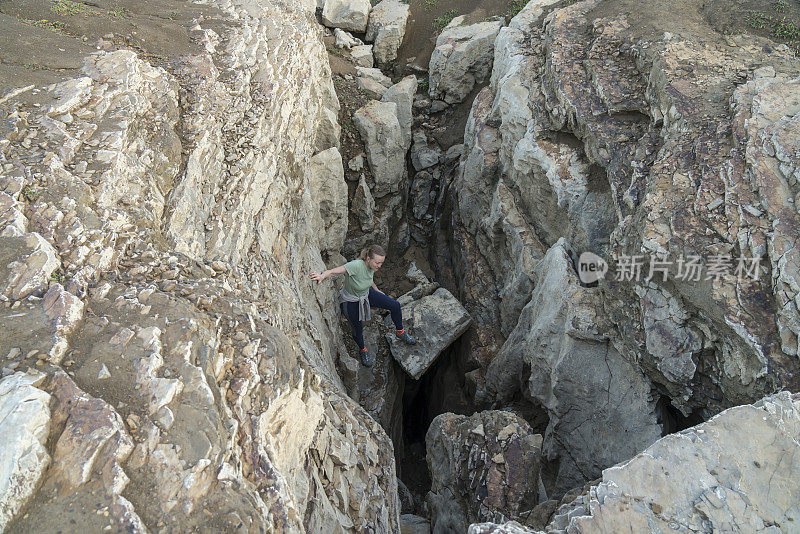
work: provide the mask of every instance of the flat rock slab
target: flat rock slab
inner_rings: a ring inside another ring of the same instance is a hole
[[[465,332],[472,320],[468,312],[450,292],[443,288],[439,288],[434,292],[404,306],[403,310],[405,326],[418,341],[417,345],[408,345],[396,339],[394,333],[387,334],[392,355],[409,375],[415,379],[419,379],[441,353]]]

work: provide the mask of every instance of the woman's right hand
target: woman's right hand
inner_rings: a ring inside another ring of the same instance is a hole
[[[327,277],[327,270],[326,272],[320,273],[314,272],[310,273],[310,278],[315,281],[319,284],[322,281]]]

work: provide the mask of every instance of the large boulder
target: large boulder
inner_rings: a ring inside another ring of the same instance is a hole
[[[322,250],[339,251],[344,241],[348,225],[348,193],[341,156],[337,148],[333,147],[313,156],[309,162],[309,182],[314,200],[318,204],[322,225],[320,239],[320,246]]]
[[[322,20],[325,25],[332,28],[340,28],[347,31],[362,33],[367,29],[368,18],[371,6],[369,0],[325,0],[325,4],[322,11]]]
[[[614,532],[794,532],[800,511],[800,487],[797,483],[800,471],[800,395],[784,391],[751,404],[728,409],[707,422],[661,439],[632,459],[603,471],[603,480],[571,503],[564,504],[544,530],[548,533],[577,532],[588,534]],[[470,526],[469,534],[534,534],[533,530],[518,525],[482,523]]]
[[[431,475],[431,488],[427,498],[431,511],[431,521],[434,534],[465,532],[470,524],[479,521],[502,521],[519,518],[537,504],[542,437],[534,433],[528,423],[517,415],[504,411],[484,411],[468,417],[445,412],[434,419],[426,435],[426,457]]]
[[[431,294],[409,302],[410,299],[401,297],[399,301],[403,306],[404,324],[418,340],[417,345],[409,345],[397,340],[393,333],[387,334],[393,356],[404,370],[414,379],[419,379],[426,370],[431,366],[438,356],[464,333],[472,321],[466,310],[450,292],[443,288],[438,288]]]
[[[359,45],[351,48],[350,53],[351,58],[354,64],[357,66],[368,68],[372,68],[374,64],[373,45]]]
[[[4,378],[0,384],[0,531],[4,530],[9,522],[22,507],[34,492],[51,459],[45,447],[50,427],[49,394],[37,387],[45,378],[45,374],[33,372],[24,373],[18,372]]]
[[[405,151],[403,143],[402,134],[397,114],[397,105],[392,102],[381,102],[373,100],[355,112],[352,118],[364,142],[368,161],[375,180],[373,195],[378,198],[397,191],[405,171]]]
[[[375,59],[379,65],[383,65],[397,58],[397,53],[402,43],[410,10],[409,4],[401,0],[383,0],[372,9],[370,14],[365,39],[369,42],[374,42],[374,53]]]
[[[429,69],[429,78],[430,82],[429,93],[432,98],[442,100],[449,104],[457,103],[463,101],[476,85],[485,82],[491,73],[494,50],[494,41],[503,25],[503,20],[486,21],[470,25],[463,25],[464,15],[453,19],[436,39],[436,46],[431,57]]]
[[[536,266],[533,273],[536,289],[521,314],[517,325],[487,370],[485,388],[487,397],[509,404],[516,394],[537,400],[548,412],[549,420],[543,450],[546,457],[558,465],[554,481],[545,483],[548,493],[558,495],[599,475],[602,469],[631,457],[647,447],[661,436],[649,383],[636,365],[628,360],[609,344],[606,333],[608,326],[598,310],[596,289],[582,287],[563,240],[559,240]]]
[[[390,86],[387,91],[383,94],[382,102],[394,102],[397,106],[397,113],[398,119],[401,129],[403,145],[407,151],[411,143],[411,130],[413,119],[412,113],[413,99],[417,89],[417,78],[413,75],[409,75],[396,84]]]

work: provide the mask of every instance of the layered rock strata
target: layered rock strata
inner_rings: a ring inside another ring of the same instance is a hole
[[[544,408],[551,420],[543,449],[550,460],[562,466],[581,464],[582,450],[599,463],[577,469],[584,482],[598,476],[601,468],[642,449],[657,436],[656,421],[668,432],[668,418],[706,418],[730,406],[751,402],[782,387],[798,388],[796,268],[793,258],[797,212],[794,144],[800,64],[788,49],[750,35],[727,36],[716,33],[694,3],[687,3],[683,26],[667,22],[645,4],[632,13],[618,2],[586,1],[556,9],[556,2],[533,0],[497,35],[490,85],[476,96],[468,121],[452,231],[452,249],[462,299],[477,325],[463,358],[477,368],[467,376],[481,405],[501,407],[523,396],[532,406]],[[593,435],[594,442],[561,442],[556,428],[567,414],[591,412],[626,403],[628,437]],[[584,359],[607,364],[608,383],[596,384],[569,366],[559,348],[575,343],[591,349]],[[564,237],[563,273],[572,272],[554,291],[566,294],[545,298],[540,259]],[[581,253],[597,253],[610,265],[598,288],[583,288],[577,277]],[[547,344],[521,351],[518,343],[539,331],[548,338]],[[528,372],[526,351],[550,361],[540,373]],[[567,316],[545,318],[548,309],[560,309],[564,298],[569,302]],[[545,485],[556,494],[569,489],[556,478]],[[579,393],[588,384],[606,392],[596,397]],[[623,375],[634,386],[620,390],[613,383]],[[521,377],[507,376],[509,364],[525,370]],[[593,320],[576,324],[583,309]],[[762,268],[747,272],[754,258]],[[515,391],[500,387],[514,382]]]
[[[218,16],[194,22],[190,32],[195,51],[158,68],[130,50],[100,52],[85,59],[81,76],[37,90],[36,106],[12,96],[0,104],[8,115],[7,132],[0,142],[0,195],[4,198],[0,232],[7,243],[0,272],[3,373],[3,386],[33,366],[44,376],[17,390],[51,402],[30,419],[25,465],[15,464],[26,473],[0,495],[7,532],[41,531],[69,524],[74,530],[143,532],[162,528],[289,532],[398,532],[399,510],[392,445],[383,429],[346,395],[335,368],[343,352],[333,289],[312,284],[307,272],[325,269],[320,251],[336,252],[343,240],[341,160],[338,151],[337,101],[318,23],[301,4],[266,2],[256,10],[225,2],[212,2]],[[16,410],[19,398],[1,395],[0,411]]]

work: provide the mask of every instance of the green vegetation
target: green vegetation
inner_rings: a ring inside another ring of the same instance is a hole
[[[429,82],[428,78],[423,78],[418,80],[418,91],[422,93],[427,94],[429,89]]]
[[[456,9],[452,9],[447,11],[444,15],[437,17],[433,22],[433,27],[434,31],[440,31],[444,29],[451,21],[459,15],[458,11]]]
[[[529,0],[510,0],[506,13],[506,16],[510,19],[517,15],[527,4]]]
[[[51,0],[51,11],[56,14],[62,16],[67,15],[84,16],[82,17],[95,16],[118,17],[130,15],[132,13],[127,8],[121,7],[106,11],[100,11],[95,9],[84,3],[71,0]]]
[[[20,19],[21,22],[37,27],[52,31],[61,35],[66,35],[65,27],[63,23],[59,21],[53,21],[45,19],[36,20]]]
[[[424,0],[425,5],[425,9],[428,10],[433,8],[437,6],[438,0]]]
[[[36,200],[39,196],[40,192],[27,185],[21,191],[22,195],[27,201],[32,202]],[[39,68],[33,64],[28,64],[24,66],[29,69],[29,65],[33,67],[33,71]]]
[[[754,11],[749,14],[746,21],[751,28],[765,32],[775,40],[787,45],[796,55],[800,55],[800,20],[786,15],[789,5],[786,0],[779,0],[773,4],[773,12],[763,11]]]
[[[99,15],[100,13],[90,8],[83,3],[70,0],[51,0],[51,11],[59,15],[81,15],[85,16],[94,15]]]

